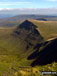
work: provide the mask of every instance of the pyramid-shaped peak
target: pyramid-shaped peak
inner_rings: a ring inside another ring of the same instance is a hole
[[[18,26],[20,27],[18,28],[23,28],[28,29],[28,30],[33,28],[37,28],[37,26],[28,20],[26,20]]]
[[[25,22],[32,23],[28,20],[23,21]]]

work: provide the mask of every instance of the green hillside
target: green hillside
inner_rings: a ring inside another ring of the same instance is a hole
[[[17,72],[18,68],[18,67],[23,66],[29,66],[31,62],[32,61],[28,61],[27,59],[27,55],[28,57],[29,55],[33,50],[33,47],[38,43],[42,42],[43,40],[43,38],[40,34],[36,28],[38,27],[32,23],[28,21],[25,21],[17,27],[0,27],[0,57],[1,55],[0,60],[1,60],[0,63],[1,61],[0,66],[1,67],[0,70],[2,71],[2,75],[4,71],[7,71],[5,72],[9,74],[8,75],[9,76],[10,76],[10,74],[13,75],[11,72],[13,72],[12,71],[14,72],[12,73],[14,73],[15,69]],[[10,72],[10,73],[9,73],[7,72],[10,71]],[[14,69],[12,69],[9,68],[13,68]],[[11,70],[7,70],[9,69],[10,69]]]
[[[32,65],[30,64],[35,60],[28,60],[28,58],[32,53],[36,51],[37,48],[37,52],[41,51],[42,48],[44,48],[40,45],[46,41],[44,40],[50,39],[48,38],[53,38],[55,37],[56,39],[57,35],[57,29],[56,31],[57,27],[57,22],[55,21],[56,22],[49,21],[45,21],[31,20],[27,20],[23,22],[17,26],[11,27],[0,27],[0,76],[3,76],[1,75],[6,74],[6,76],[18,76],[17,74],[19,73],[18,70],[19,72],[19,67],[24,66],[22,67],[28,66]],[[36,71],[37,69],[39,73],[41,72],[39,71],[47,70],[47,66],[48,68],[48,70],[56,70],[56,67],[55,67],[57,63],[53,63],[55,64],[52,63],[52,68],[51,69],[51,64],[49,64],[42,66],[37,66],[34,68],[35,67],[31,68],[35,70],[36,67]],[[19,76],[23,76],[24,75],[19,75]],[[37,47],[35,50],[36,45]],[[34,76],[34,75],[35,74],[31,75]],[[54,69],[53,67],[54,65]],[[27,74],[26,76],[28,76]],[[35,76],[37,76],[36,74]],[[40,76],[40,73],[39,75]]]
[[[31,20],[31,22],[32,22],[36,25],[37,25],[41,34],[45,39],[49,39],[55,37],[57,37],[57,21],[43,21]]]

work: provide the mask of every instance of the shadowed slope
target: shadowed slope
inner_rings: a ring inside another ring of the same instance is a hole
[[[28,56],[27,60],[28,58],[28,60],[35,59],[38,57],[41,46],[43,49],[44,46],[48,44],[49,41],[44,41],[43,43],[37,44],[34,48],[35,51],[29,56]]]
[[[26,20],[17,27],[16,30],[14,31],[14,35],[15,37],[19,37],[19,39],[22,39],[19,41],[24,42],[25,41],[26,44],[26,50],[28,50],[30,47],[34,47],[35,45],[41,42],[44,40],[39,31],[37,30],[38,27],[31,22],[30,21]],[[22,41],[21,40],[22,40]]]
[[[39,51],[39,50],[42,45],[41,44],[37,44],[34,48],[35,51],[27,58],[29,60],[37,58]]]
[[[44,50],[41,50],[38,54],[38,55],[35,60],[31,65],[33,66],[38,65],[44,65],[49,64],[53,62],[57,62],[57,38],[55,39],[51,40],[53,41],[48,42],[48,44],[42,49]]]

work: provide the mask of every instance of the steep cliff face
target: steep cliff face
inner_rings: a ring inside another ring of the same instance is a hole
[[[22,44],[24,41],[26,44],[26,50],[27,50],[31,47],[33,47],[37,44],[43,41],[44,40],[40,33],[37,29],[38,27],[31,22],[27,20],[25,21],[18,26],[14,32],[14,34],[17,38],[18,36],[20,40],[21,39]]]
[[[57,38],[53,39],[47,42],[49,43],[45,44],[44,42],[43,48],[40,52],[36,52],[36,51],[29,56],[28,59],[36,59],[32,62],[31,66],[42,65],[50,64],[54,62],[57,62]]]

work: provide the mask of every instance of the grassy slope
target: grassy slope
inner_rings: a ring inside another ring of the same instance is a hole
[[[23,54],[25,53],[21,50],[23,50],[23,46],[24,48],[25,46],[24,42],[22,48],[20,42],[19,38],[13,37],[12,38],[12,33],[15,28],[16,30],[16,27],[10,28],[6,28],[0,27],[0,76],[1,76],[1,73],[2,75],[5,71],[7,75],[8,73],[8,76],[12,76],[11,75],[13,76],[13,74],[15,71],[16,70],[17,71],[19,67],[19,66],[23,66],[31,64],[30,63],[30,61],[27,62],[26,58],[25,60],[26,54]],[[21,48],[21,49],[20,50],[20,48]],[[29,53],[29,52],[28,51],[28,53]],[[14,54],[13,55],[13,53],[14,53]],[[22,53],[22,54],[21,55],[21,53]],[[16,56],[16,54],[17,54],[17,55]],[[13,68],[13,69],[12,70],[12,68]]]
[[[40,21],[32,20],[30,21],[37,25],[41,34],[45,39],[46,40],[52,38],[56,38],[57,36],[57,21]],[[43,66],[36,66],[36,68],[37,68],[41,71],[39,72],[44,71],[57,71],[57,67],[56,69],[57,65],[57,63],[53,62],[52,64],[48,64]],[[40,75],[39,74],[39,76],[40,76]],[[50,74],[50,76],[51,76],[51,75]],[[55,76],[55,75],[54,74],[54,76]]]
[[[57,20],[56,16],[55,18],[45,18],[49,21],[57,21]]]
[[[43,21],[31,20],[33,23],[37,25],[41,34],[41,36],[42,34],[44,38],[47,39],[54,37],[57,37],[57,21]]]
[[[19,38],[13,38],[11,35],[13,31],[16,27],[12,27],[14,28],[0,28],[0,55],[1,53],[0,58],[0,76],[1,76],[1,73],[2,75],[5,71],[8,76],[13,76],[13,73],[17,71],[18,71],[20,65],[21,66],[29,66],[32,61],[29,61],[26,59],[29,54],[30,54],[32,49],[27,52],[26,51],[25,55],[23,51],[20,51],[24,49],[22,49],[24,46],[25,46],[25,42],[23,43],[23,47],[22,47],[19,45],[22,45],[18,42],[20,42]],[[46,39],[53,37],[56,37],[57,35],[57,29],[56,31],[57,27],[57,22],[45,21],[29,20],[32,22],[37,25],[42,36]],[[48,70],[46,69],[51,70],[56,70],[56,66],[55,68],[56,64],[55,62],[54,64],[43,66],[38,66],[37,68],[40,70]],[[18,54],[19,53],[20,54],[16,55],[12,55],[14,50],[18,51],[19,50]],[[3,52],[6,51],[7,55],[2,55],[2,50]],[[52,67],[51,69],[51,65],[55,67],[54,68]],[[10,53],[8,52],[10,49],[11,52]],[[21,49],[18,47],[20,46],[21,48]],[[8,55],[9,54],[11,55]],[[47,68],[48,67],[50,68]]]
[[[6,73],[8,73],[8,76],[10,76],[10,72],[12,76],[12,73],[14,73],[15,70],[17,71],[18,70],[19,66],[29,66],[30,65],[31,61],[29,61],[26,59],[29,54],[31,53],[32,50],[32,48],[28,50],[29,51],[25,50],[25,47],[26,47],[26,42],[24,41],[24,39],[26,35],[28,32],[25,31],[25,32],[23,36],[21,36],[21,38],[18,37],[18,36],[17,37],[16,36],[15,37],[13,33],[14,33],[14,30],[16,30],[16,27],[12,27],[10,28],[9,26],[7,29],[6,27],[0,27],[0,59],[1,61],[0,61],[0,66],[1,67],[0,70],[1,70],[0,75],[1,75],[1,73],[3,74],[4,71],[6,71]],[[24,50],[25,50],[25,53],[24,53]],[[21,46],[21,45],[23,45]],[[12,68],[14,68],[12,69]],[[10,69],[8,70],[8,69]],[[8,72],[9,71],[9,73]],[[26,34],[25,34],[26,33]],[[32,35],[32,34],[31,34]],[[27,52],[26,51],[27,51]],[[12,72],[13,71],[13,72]]]

